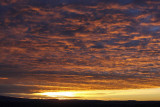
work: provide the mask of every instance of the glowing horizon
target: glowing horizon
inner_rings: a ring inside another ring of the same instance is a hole
[[[70,91],[58,91],[58,90],[54,92],[50,91],[51,92],[32,93],[33,94],[18,93],[14,93],[6,94],[6,95],[19,98],[39,99],[51,99],[68,100],[94,100],[111,101],[117,101],[115,100],[122,101],[132,100],[141,101],[159,101],[160,95],[159,90],[160,92],[160,88],[153,88],[149,89],[137,89],[119,90],[92,90],[84,91],[86,90]],[[27,97],[22,97],[25,96]]]

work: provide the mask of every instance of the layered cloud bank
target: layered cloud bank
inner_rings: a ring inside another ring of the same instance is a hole
[[[0,63],[0,93],[29,93],[46,91],[63,90],[87,90],[122,89],[149,88],[160,87],[160,19],[160,1],[158,0],[9,0],[0,0],[0,56],[1,54]]]

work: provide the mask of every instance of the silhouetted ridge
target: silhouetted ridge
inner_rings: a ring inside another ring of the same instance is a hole
[[[137,101],[133,100],[125,101],[107,101],[91,100],[63,100],[47,99],[30,99],[16,98],[12,97],[0,96],[0,107],[160,107],[160,101]]]

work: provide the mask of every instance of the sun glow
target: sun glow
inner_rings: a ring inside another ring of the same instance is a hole
[[[74,92],[43,92],[45,93],[41,93],[41,95],[45,95],[49,97],[61,98],[68,97],[74,97]]]
[[[154,101],[152,100],[156,101],[159,100],[160,96],[160,94],[156,94],[159,93],[160,89],[160,88],[154,88],[150,89],[136,89],[120,90],[90,90],[86,91],[82,90],[76,91],[68,91],[64,92],[66,91],[58,92],[49,92],[35,93],[33,94],[39,96],[40,98],[55,99],[71,99],[88,100],[135,100],[144,101],[149,100]],[[150,95],[150,97],[147,96]]]

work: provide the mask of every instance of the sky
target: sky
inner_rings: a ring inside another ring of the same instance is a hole
[[[160,100],[160,19],[160,0],[1,0],[0,3],[0,95],[30,98],[46,98],[69,99],[118,100]]]

